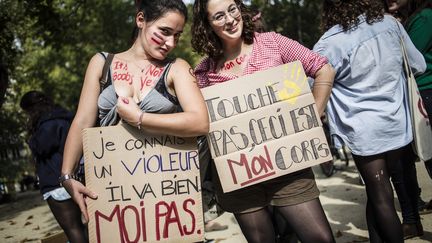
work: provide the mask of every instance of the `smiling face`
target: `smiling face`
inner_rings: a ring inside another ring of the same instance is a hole
[[[241,38],[243,27],[243,21],[241,15],[240,9],[233,0],[210,0],[207,4],[208,19],[209,23],[213,30],[216,34],[222,41],[227,42],[237,41]]]
[[[147,55],[152,58],[159,60],[164,60],[169,53],[174,49],[179,39],[184,27],[185,23],[185,17],[177,11],[170,11],[154,21],[148,22],[143,21],[142,15],[139,13],[137,16],[137,25],[142,27],[140,32],[138,41],[140,41]]]

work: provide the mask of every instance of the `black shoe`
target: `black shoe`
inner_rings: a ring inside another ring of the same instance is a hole
[[[424,234],[422,225],[420,222],[416,224],[402,224],[403,233],[404,237],[404,240],[412,238],[419,236],[421,236]]]

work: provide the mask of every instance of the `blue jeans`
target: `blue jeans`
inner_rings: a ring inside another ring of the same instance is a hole
[[[403,154],[400,160],[394,161],[396,164],[390,172],[392,182],[396,192],[401,209],[403,222],[405,224],[414,224],[420,222],[420,218],[418,208],[418,199],[420,191],[418,183],[415,163],[416,157],[412,148],[411,143],[403,149]]]

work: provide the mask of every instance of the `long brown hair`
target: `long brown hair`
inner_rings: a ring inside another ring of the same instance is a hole
[[[366,18],[366,22],[369,24],[382,20],[384,15],[384,6],[382,1],[374,0],[325,0],[323,3],[322,24],[321,28],[325,31],[329,29],[335,25],[340,25],[345,32],[349,29],[358,25],[360,20],[357,18],[361,15],[364,14]]]
[[[217,60],[223,53],[223,47],[222,42],[218,36],[214,32],[208,20],[207,4],[209,0],[195,0],[193,7],[193,20],[191,29],[192,35],[191,43],[194,50],[202,55],[208,55],[211,59]],[[252,44],[254,36],[254,24],[252,20],[253,14],[248,7],[243,4],[242,0],[234,0],[234,1],[240,10],[243,21],[243,28],[242,35],[243,41],[247,44]]]

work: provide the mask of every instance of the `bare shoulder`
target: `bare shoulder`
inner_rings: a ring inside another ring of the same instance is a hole
[[[188,62],[183,59],[179,58],[176,58],[173,62],[169,76],[176,79],[187,79],[185,80],[195,79],[195,76],[193,70],[191,66]]]
[[[192,67],[190,65],[186,60],[179,58],[177,58],[173,60],[172,68],[180,70],[184,69],[186,70],[190,70],[188,69]]]
[[[105,59],[102,55],[101,53],[97,53],[95,54],[94,54],[90,60],[89,65],[90,67],[90,65],[95,66],[103,66],[104,62],[105,64]]]
[[[97,82],[102,77],[102,73],[103,67],[105,63],[105,57],[100,53],[95,53],[91,58],[88,64],[86,74],[87,77],[93,80],[97,80]]]

